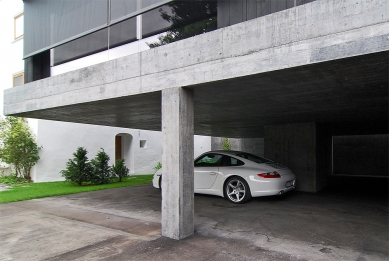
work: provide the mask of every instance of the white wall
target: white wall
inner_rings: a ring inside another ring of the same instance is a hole
[[[162,134],[160,132],[101,126],[73,123],[39,120],[38,131],[38,144],[43,147],[40,152],[41,159],[37,164],[33,173],[33,180],[37,182],[42,182],[64,180],[61,176],[60,171],[66,168],[66,163],[79,146],[87,148],[88,154],[88,158],[93,159],[101,147],[110,157],[110,164],[114,164],[115,154],[115,135],[122,135],[122,154],[129,169],[131,174],[150,174],[154,173],[154,167],[161,161],[162,153]],[[195,147],[194,151],[195,157],[211,148],[211,137],[203,136],[195,136],[194,141]],[[143,148],[140,147],[140,140],[146,140],[146,146]]]

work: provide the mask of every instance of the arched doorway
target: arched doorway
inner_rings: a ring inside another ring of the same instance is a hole
[[[125,160],[125,164],[130,171],[130,174],[134,172],[135,168],[134,170],[133,149],[132,142],[134,137],[130,134],[126,133],[120,133],[115,136],[115,161],[118,159],[123,159]]]

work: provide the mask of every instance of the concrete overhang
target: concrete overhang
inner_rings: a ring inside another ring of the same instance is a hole
[[[231,137],[262,137],[263,126],[296,122],[313,122],[357,126],[387,133],[388,115],[389,5],[383,1],[341,1],[322,0],[249,21],[153,49],[86,68],[26,84],[5,91],[4,111],[6,115],[111,126],[156,130],[161,130],[161,90],[174,87],[193,88],[195,100],[195,134]]]

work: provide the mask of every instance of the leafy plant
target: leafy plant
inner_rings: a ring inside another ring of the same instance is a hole
[[[224,138],[222,142],[222,149],[225,150],[231,150],[231,147],[230,142],[228,138]]]
[[[23,184],[31,182],[31,180],[20,177],[17,177],[16,174],[12,173],[9,175],[3,175],[5,174],[0,175],[0,183],[7,185],[14,185]]]
[[[122,180],[122,178],[127,177],[129,173],[129,169],[124,165],[125,160],[123,159],[118,159],[112,167],[112,171],[113,175],[119,178],[119,182],[123,181]]]
[[[97,154],[95,158],[91,160],[91,164],[93,169],[92,173],[91,180],[93,184],[107,184],[109,183],[111,178],[112,178],[112,172],[111,168],[108,163],[109,163],[110,158],[106,152],[101,147],[101,149]]]
[[[155,171],[156,173],[160,168],[161,170],[162,166],[161,162],[158,162],[156,166],[153,168]]]
[[[39,150],[43,147],[38,147],[34,137],[25,119],[18,117],[6,117],[5,119],[1,118],[0,121],[0,160],[6,163],[12,164],[15,170],[15,177],[20,177],[31,180],[30,171],[39,159]]]
[[[82,147],[78,147],[75,153],[73,153],[73,159],[69,159],[69,160],[66,165],[66,169],[61,171],[62,176],[64,177],[66,181],[72,182],[76,183],[81,186],[83,182],[91,181],[90,180],[91,175],[93,169],[86,155],[87,155],[87,151],[86,149]]]

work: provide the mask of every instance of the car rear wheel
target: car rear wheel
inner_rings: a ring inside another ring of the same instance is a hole
[[[229,179],[228,179],[224,187],[224,197],[228,199],[230,202],[238,204],[244,203],[250,200],[251,198],[251,194],[249,186],[245,180],[243,178],[239,177],[233,177]]]

